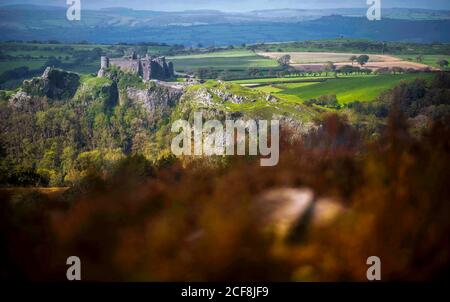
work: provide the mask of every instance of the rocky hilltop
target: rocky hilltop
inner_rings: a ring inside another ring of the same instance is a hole
[[[192,121],[195,112],[202,112],[205,119],[223,121],[227,119],[280,120],[282,126],[290,128],[300,135],[316,128],[314,121],[319,113],[312,108],[304,105],[291,103],[265,92],[249,89],[236,84],[218,81],[208,81],[204,83],[186,82],[143,81],[138,75],[118,69],[110,69],[101,77],[90,75],[80,75],[49,67],[41,76],[25,81],[19,91],[0,95],[1,116],[0,123],[0,140],[8,154],[5,162],[20,166],[19,171],[11,171],[12,176],[8,176],[4,183],[19,185],[15,180],[22,179],[20,185],[33,183],[55,185],[72,184],[83,178],[88,171],[87,167],[94,167],[98,170],[106,169],[119,159],[131,155],[138,154],[152,161],[157,161],[171,154],[170,150],[171,140],[174,135],[170,130],[173,122],[180,119]]]
[[[37,110],[42,107],[42,100],[38,97],[45,97],[49,100],[64,100],[68,102],[73,102],[85,108],[95,103],[100,104],[103,109],[113,110],[117,105],[123,106],[127,103],[137,106],[145,110],[149,120],[153,123],[165,118],[182,119],[190,120],[194,111],[203,111],[206,118],[223,120],[227,117],[239,118],[268,119],[279,119],[283,123],[301,133],[307,132],[313,128],[313,120],[317,112],[299,103],[295,108],[289,107],[276,97],[268,93],[245,88],[238,85],[224,82],[209,81],[203,84],[192,82],[181,83],[160,81],[156,80],[145,82],[138,75],[120,70],[106,70],[102,77],[81,77],[77,74],[53,68],[47,68],[41,77],[37,77],[24,81],[21,90],[10,97],[9,103],[15,108],[33,108]]]
[[[22,90],[26,93],[31,95],[46,96],[52,99],[68,99],[73,97],[78,88],[80,84],[80,79],[79,75],[74,73],[68,72],[58,69],[47,67],[41,77],[37,77],[32,79],[28,81],[24,81],[22,86]]]

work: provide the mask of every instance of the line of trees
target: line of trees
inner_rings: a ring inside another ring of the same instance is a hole
[[[369,61],[370,57],[367,55],[361,55],[359,56],[353,55],[349,58],[352,63],[352,66],[356,61],[361,67],[363,66]]]
[[[439,60],[438,59],[437,64],[442,68],[447,68],[449,66],[449,62],[447,60],[443,59]]]

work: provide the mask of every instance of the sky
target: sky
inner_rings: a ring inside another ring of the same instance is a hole
[[[187,10],[210,9],[225,11],[244,11],[268,9],[295,8],[313,9],[336,8],[367,7],[366,0],[81,0],[82,7],[94,9],[109,7],[127,7],[136,9],[140,9],[164,11],[178,11]],[[382,7],[389,8],[393,7],[414,8],[443,9],[450,10],[450,0],[381,0]],[[66,6],[66,0],[0,0],[1,5],[18,4],[28,4],[60,6]]]

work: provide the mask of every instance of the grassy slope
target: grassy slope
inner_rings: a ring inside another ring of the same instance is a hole
[[[194,106],[190,109],[197,111],[202,108],[211,110],[215,109],[227,112],[238,112],[243,113],[250,117],[255,118],[270,119],[275,115],[280,115],[287,116],[300,121],[305,122],[311,121],[318,116],[318,112],[315,110],[302,104],[296,100],[293,101],[285,98],[278,98],[278,102],[272,103],[267,100],[268,94],[259,90],[247,88],[236,84],[212,81],[207,81],[206,83],[196,85],[189,87],[187,92],[183,98],[188,101],[180,104],[175,111],[173,117],[180,118],[181,111],[187,111],[183,106]],[[213,96],[214,104],[206,106],[202,105],[196,105],[196,95],[200,94],[205,89]],[[245,99],[242,103],[238,104],[228,101],[224,102],[215,92],[220,91],[244,97]]]
[[[283,83],[291,83],[306,82],[311,81],[316,82],[327,79],[331,79],[335,77],[333,76],[320,76],[314,77],[308,76],[310,77],[304,76],[306,77],[291,77],[269,78],[258,78],[241,80],[237,80],[231,81],[232,83],[239,84],[262,84]]]
[[[291,101],[312,99],[324,95],[334,94],[338,97],[339,102],[343,104],[357,100],[362,101],[369,101],[373,100],[382,92],[392,88],[398,84],[401,80],[412,80],[418,77],[428,79],[432,77],[432,74],[400,74],[398,75],[389,75],[367,76],[348,78],[327,80],[326,82],[319,82],[306,85],[303,83],[283,85],[274,85],[278,90],[274,91],[275,95],[291,100]],[[271,90],[265,86],[264,91]]]
[[[288,83],[297,84],[315,82],[322,82],[326,80],[335,79],[335,74],[329,73],[327,77],[325,71],[319,76],[305,76],[301,77],[297,76],[285,77],[263,78],[257,78],[241,80],[234,80],[229,82],[237,84],[257,85],[282,84],[286,84]],[[351,75],[339,75],[339,78],[343,79],[346,78],[359,78],[363,76],[359,74],[353,74]]]

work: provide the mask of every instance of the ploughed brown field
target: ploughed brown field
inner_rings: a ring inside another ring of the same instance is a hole
[[[290,65],[300,70],[315,71],[320,71],[325,63],[329,62],[333,62],[337,67],[347,65],[353,65],[349,58],[352,56],[358,56],[362,54],[346,53],[314,52],[260,52],[258,55],[276,60],[285,55],[291,55],[291,61]],[[367,54],[370,58],[369,62],[363,66],[366,68],[376,70],[383,68],[389,68],[398,67],[406,69],[422,70],[428,68],[432,70],[439,70],[439,69],[423,64],[414,62],[406,61],[390,55]],[[359,66],[355,61],[353,66]]]

